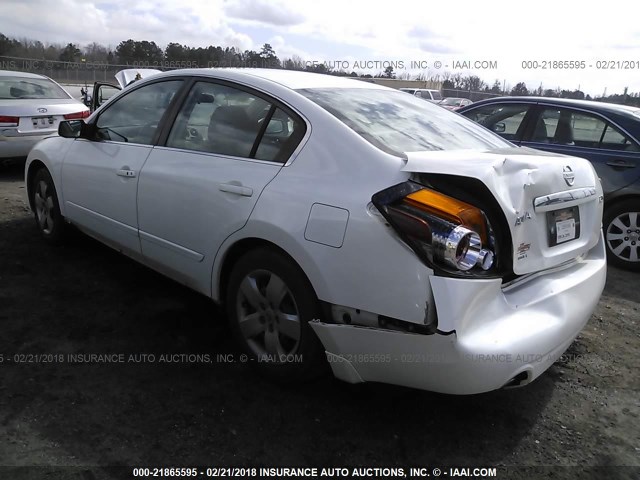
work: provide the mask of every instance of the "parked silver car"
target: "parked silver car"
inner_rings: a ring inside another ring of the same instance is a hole
[[[89,109],[79,101],[74,99],[58,84],[46,76],[21,72],[0,70],[0,162],[4,163],[9,161],[24,159],[35,144],[44,138],[51,135],[57,135],[59,123],[64,120],[84,119],[89,116]]]

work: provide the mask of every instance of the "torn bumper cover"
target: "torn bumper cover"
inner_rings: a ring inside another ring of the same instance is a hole
[[[569,264],[531,276],[507,287],[503,286],[500,279],[460,279],[441,277],[431,277],[440,331],[453,331],[449,334],[426,335],[355,326],[312,322],[312,327],[324,345],[328,360],[336,377],[351,383],[377,381],[450,394],[472,394],[494,390],[507,385],[523,385],[535,379],[555,362],[569,346],[587,322],[600,297],[606,279],[606,259],[602,234],[599,243],[584,256]]]

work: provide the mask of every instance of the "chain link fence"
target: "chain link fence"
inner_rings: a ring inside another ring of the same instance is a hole
[[[7,70],[41,74],[49,77],[59,83],[66,85],[91,85],[97,81],[113,82],[115,74],[120,70],[134,68],[154,68],[162,71],[191,66],[179,64],[184,62],[176,62],[175,67],[169,62],[159,62],[150,66],[148,62],[133,62],[129,64],[115,64],[101,61],[68,62],[56,60],[37,59],[7,56],[0,56],[0,70]],[[441,89],[442,82],[423,80],[407,80],[376,78],[369,79],[359,78],[361,80],[382,84],[394,88],[404,87]],[[442,97],[454,97],[467,98],[473,101],[502,96],[502,94],[455,89],[442,89]]]
[[[159,70],[170,70],[162,66],[143,66],[141,61],[130,64],[114,64],[106,62],[93,61],[75,62],[67,62],[55,60],[35,59],[6,56],[0,56],[0,70],[18,71],[39,74],[49,77],[59,83],[68,84],[92,84],[97,81],[113,82],[115,74],[120,70],[132,68],[155,68]]]
[[[475,91],[470,90],[450,89],[442,89],[442,94],[445,98],[449,97],[464,98],[468,99],[474,102],[486,99],[499,97],[506,95],[502,93],[495,93]]]

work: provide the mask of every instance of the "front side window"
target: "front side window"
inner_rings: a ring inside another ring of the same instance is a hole
[[[304,123],[256,94],[225,85],[207,82],[197,82],[192,88],[171,130],[166,146],[229,156],[284,162],[291,154],[304,134]]]
[[[463,113],[464,116],[482,125],[503,137],[509,140],[515,140],[525,117],[531,106],[527,104],[488,104]]]
[[[170,81],[159,82],[143,86],[115,100],[105,111],[101,113],[96,123],[97,137],[103,140],[151,145],[161,120],[175,95],[183,84],[182,80],[174,80]]]

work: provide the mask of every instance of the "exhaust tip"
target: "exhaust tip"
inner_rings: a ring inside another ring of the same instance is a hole
[[[503,387],[504,389],[523,387],[531,382],[531,375],[529,371],[522,371],[506,383]]]

